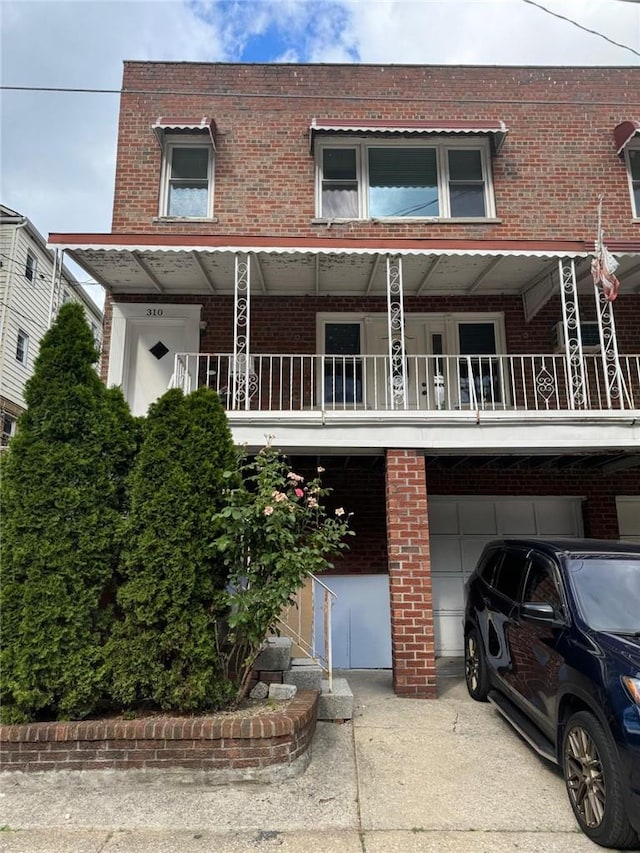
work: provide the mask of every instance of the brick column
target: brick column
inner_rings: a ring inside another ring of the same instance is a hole
[[[436,698],[436,681],[426,483],[424,457],[411,450],[388,450],[386,456],[386,486],[387,542],[390,586],[393,675],[394,690],[397,695],[418,698]]]

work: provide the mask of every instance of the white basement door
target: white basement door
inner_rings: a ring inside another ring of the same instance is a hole
[[[474,567],[484,545],[493,539],[506,536],[573,538],[583,536],[581,499],[574,497],[528,497],[430,496],[428,500],[436,656],[460,656],[463,652],[464,583]]]
[[[392,664],[391,654],[390,601],[388,574],[368,574],[364,575],[323,575],[322,579],[337,595],[332,608],[332,650],[334,667],[346,669],[390,668]],[[323,650],[322,634],[323,618],[322,611],[322,597],[318,596],[315,603],[315,618],[316,648]]]
[[[640,544],[640,496],[618,496],[616,500],[619,530],[619,538],[624,541],[636,542]]]

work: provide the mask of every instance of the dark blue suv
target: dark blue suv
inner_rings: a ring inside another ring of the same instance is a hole
[[[549,541],[512,539],[495,541],[486,546],[466,588],[465,637],[465,677],[470,696],[479,701],[489,700],[539,753],[562,768],[570,802],[581,829],[599,845],[621,849],[640,849],[640,545],[594,540]]]

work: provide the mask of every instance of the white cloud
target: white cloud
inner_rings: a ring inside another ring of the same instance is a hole
[[[2,0],[2,83],[8,85],[120,89],[123,60],[237,61],[245,55],[253,61],[484,64],[616,65],[637,64],[639,57],[518,0],[294,0],[110,0]],[[5,91],[2,98],[0,197],[3,203],[29,216],[42,233],[110,230],[117,132],[118,94],[75,94]],[[640,4],[608,0],[542,0],[547,7],[640,51]]]

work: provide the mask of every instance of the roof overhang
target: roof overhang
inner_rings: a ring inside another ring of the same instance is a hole
[[[214,119],[209,117],[204,116],[199,119],[160,117],[151,125],[161,147],[164,148],[167,134],[183,135],[187,136],[201,134],[207,136],[207,141],[210,141],[215,151],[216,148],[216,127]]]
[[[392,136],[457,135],[486,136],[490,138],[493,150],[496,154],[504,143],[508,130],[503,121],[448,121],[444,122],[409,120],[402,122],[391,122],[384,120],[370,120],[320,119],[314,118],[309,129],[310,150],[313,151],[316,136],[336,136],[363,135],[378,137]]]
[[[626,120],[617,125],[614,130],[614,136],[616,148],[616,152],[618,155],[622,153],[624,149],[635,136],[640,133],[640,121],[636,120]]]
[[[234,293],[235,259],[239,253],[251,255],[252,291],[258,295],[386,297],[386,256],[402,256],[404,291],[407,296],[445,295],[450,296],[523,295],[531,291],[557,292],[559,258],[575,259],[581,289],[594,288],[589,273],[591,245],[581,241],[472,240],[454,239],[413,239],[260,237],[247,235],[52,234],[49,246],[63,251],[113,294],[152,294],[169,296],[206,294],[229,295]],[[640,241],[635,256],[627,254],[620,264],[621,292],[640,290]],[[628,267],[632,275],[624,279]]]

